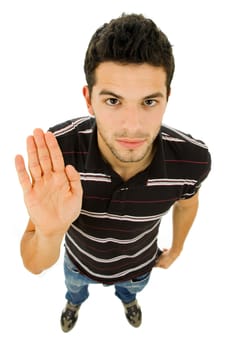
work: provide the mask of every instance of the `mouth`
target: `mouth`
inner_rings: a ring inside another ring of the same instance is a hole
[[[119,144],[123,147],[129,149],[135,149],[141,146],[145,143],[145,139],[118,139],[116,140],[118,144]]]

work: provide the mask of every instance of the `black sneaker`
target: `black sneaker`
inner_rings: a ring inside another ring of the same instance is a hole
[[[140,306],[138,304],[137,300],[135,300],[132,302],[127,304],[123,303],[125,310],[126,317],[129,323],[134,327],[139,327],[141,324],[142,318],[142,314]]]
[[[61,327],[64,332],[69,332],[74,326],[75,325],[78,318],[78,313],[81,305],[73,305],[72,303],[68,302],[67,302],[66,306],[63,311],[61,317]]]

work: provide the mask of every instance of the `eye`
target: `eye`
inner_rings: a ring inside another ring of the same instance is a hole
[[[145,106],[152,107],[156,105],[157,103],[157,101],[153,99],[145,99],[147,100],[143,100],[145,101],[143,102]]]
[[[114,106],[119,104],[121,102],[116,98],[111,97],[113,98],[109,98],[106,100],[106,104],[108,104],[110,106]]]

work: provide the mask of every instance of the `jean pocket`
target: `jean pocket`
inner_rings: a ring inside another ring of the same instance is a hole
[[[140,282],[146,280],[150,275],[149,271],[148,273],[144,274],[133,279],[132,278],[132,282],[136,283],[134,282]]]
[[[66,253],[64,259],[64,264],[67,269],[71,271],[76,273],[80,273],[80,272],[76,266],[70,259]]]

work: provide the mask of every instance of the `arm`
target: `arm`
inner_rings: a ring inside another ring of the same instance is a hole
[[[21,241],[21,254],[25,267],[30,271],[36,274],[41,272],[55,263],[59,257],[60,251],[60,246],[65,233],[71,224],[80,214],[82,199],[82,189],[79,174],[71,165],[65,166],[62,153],[56,139],[52,133],[45,133],[40,129],[36,129],[33,136],[28,137],[27,142],[27,147],[29,172],[26,170],[24,160],[20,155],[16,156],[15,163],[18,176],[24,195],[24,199],[30,218],[24,234]]]
[[[20,245],[22,259],[25,267],[34,274],[38,274],[55,264],[58,259],[60,255],[60,249],[61,243],[63,239],[63,233],[51,235],[48,237],[42,232],[38,231],[30,218],[23,236],[21,240],[21,247]]]
[[[156,265],[157,267],[168,268],[176,259],[180,254],[183,248],[184,243],[196,216],[198,208],[198,193],[191,198],[186,200],[180,200],[175,203],[173,209],[173,235],[171,248],[167,250],[165,249],[158,262]]]

